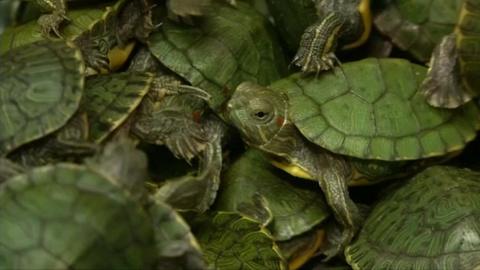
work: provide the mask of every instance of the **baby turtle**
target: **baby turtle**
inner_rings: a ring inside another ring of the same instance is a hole
[[[418,90],[426,72],[425,68],[401,59],[369,59],[348,63],[343,66],[344,72],[339,74],[329,73],[318,79],[313,76],[306,77],[296,74],[276,82],[267,88],[249,82],[241,83],[228,103],[227,117],[240,131],[245,141],[250,145],[275,156],[275,164],[294,175],[318,181],[336,218],[344,228],[342,244],[350,242],[361,222],[359,211],[348,195],[347,184],[359,184],[363,181],[382,179],[405,173],[400,161],[415,160],[444,156],[462,149],[468,141],[473,140],[480,125],[479,112],[475,105],[471,104],[454,111],[434,108],[428,105]]]

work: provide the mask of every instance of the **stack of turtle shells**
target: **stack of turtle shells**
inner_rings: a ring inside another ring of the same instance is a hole
[[[0,269],[226,269],[480,269],[480,144],[476,138],[480,125],[480,0],[353,0],[347,1],[299,0],[128,0],[106,1],[70,0],[14,0],[0,3]]]

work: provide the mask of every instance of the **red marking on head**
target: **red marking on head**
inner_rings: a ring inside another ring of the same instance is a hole
[[[285,122],[285,118],[282,116],[278,116],[276,120],[276,124],[280,127],[283,126],[284,122]]]
[[[200,111],[194,111],[192,114],[193,120],[198,123],[200,123],[202,114],[201,113]]]

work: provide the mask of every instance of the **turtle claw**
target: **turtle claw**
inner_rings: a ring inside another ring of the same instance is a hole
[[[325,55],[320,56],[316,56],[312,53],[305,53],[303,49],[299,49],[297,53],[291,63],[299,67],[301,67],[301,71],[306,74],[311,73],[316,73],[317,75],[322,71],[331,70],[329,69],[334,69],[337,59],[334,53],[329,53]]]
[[[54,14],[48,14],[40,16],[38,20],[38,24],[40,25],[42,37],[43,36],[47,38],[52,38],[52,32],[59,38],[63,38],[63,37],[59,30],[60,26],[64,20],[69,21],[69,20],[65,15],[56,13],[52,13]]]
[[[208,101],[211,99],[211,95],[205,91],[197,87],[175,83],[170,83],[164,84],[161,82],[157,82],[155,86],[166,90],[166,94],[168,95],[172,95],[185,94],[194,96],[206,101]]]

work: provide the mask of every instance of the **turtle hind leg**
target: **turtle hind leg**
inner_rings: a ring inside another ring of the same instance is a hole
[[[317,73],[323,70],[328,70],[333,68],[336,61],[336,58],[333,52],[334,52],[336,48],[338,35],[343,25],[343,22],[339,16],[334,12],[329,14],[322,20],[308,27],[302,35],[299,48],[292,62],[294,64],[300,67],[303,73]]]
[[[461,77],[458,57],[456,47],[456,37],[454,33],[449,35],[445,36],[435,49],[430,60],[430,67],[426,77],[421,86],[421,93],[425,96],[428,103],[434,107],[447,108],[456,108],[471,100],[473,96],[464,90],[461,81]]]

